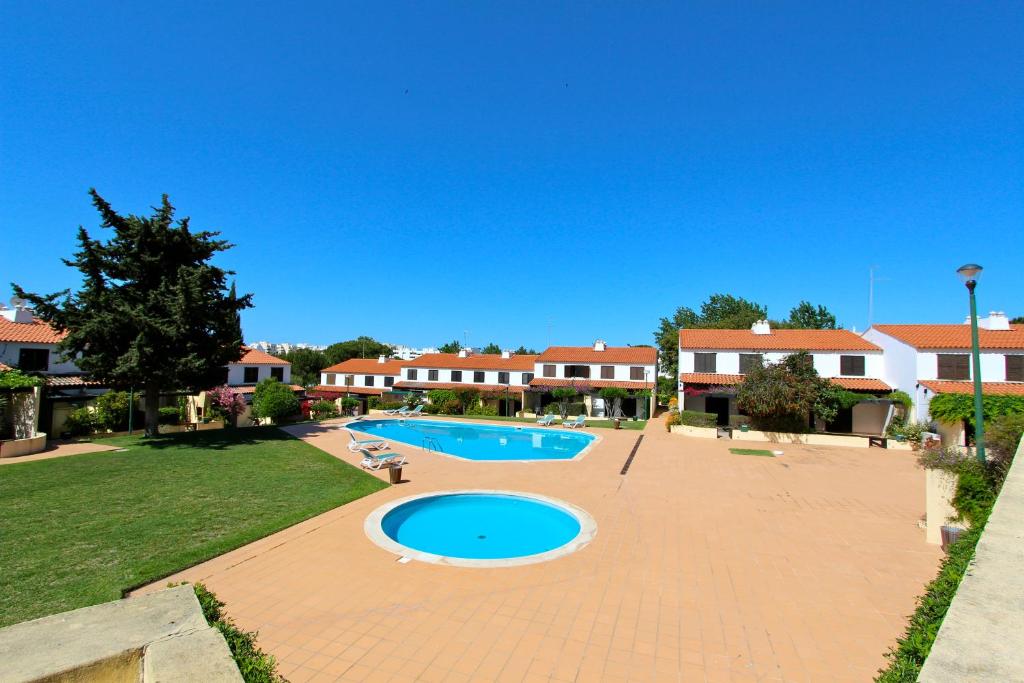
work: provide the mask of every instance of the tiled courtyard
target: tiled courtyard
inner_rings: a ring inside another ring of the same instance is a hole
[[[204,581],[227,605],[227,611],[242,627],[260,631],[260,644],[279,659],[281,672],[292,681],[867,681],[882,664],[884,652],[903,629],[916,597],[936,571],[941,551],[925,543],[918,521],[924,510],[924,475],[909,452],[786,445],[781,458],[732,455],[726,442],[668,435],[660,421],[650,423],[627,476],[618,473],[641,431],[593,430],[603,438],[578,462],[496,463],[462,461],[395,444],[409,456],[404,482],[174,576],[171,580]],[[580,552],[548,563],[501,569],[458,568],[411,562],[403,565],[364,536],[363,519],[378,505],[410,494],[465,488],[511,489],[550,495],[584,507],[599,523],[596,539]],[[320,425],[288,428],[293,434],[353,464],[343,432]]]

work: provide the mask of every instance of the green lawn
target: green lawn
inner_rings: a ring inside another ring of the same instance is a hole
[[[770,450],[741,448],[729,448],[730,452],[734,454],[768,457],[774,457],[774,453]]]
[[[103,443],[125,447],[128,451],[90,454],[0,466],[0,626],[119,598],[123,591],[156,580],[387,486],[383,482],[273,427],[185,433],[148,441],[137,437],[116,437]]]
[[[500,421],[527,423],[536,423],[537,418],[506,417],[502,416],[457,415],[453,416],[435,415],[426,415],[425,413],[424,417],[432,418],[437,417],[454,417],[460,419],[475,419],[487,421]],[[647,423],[647,420],[624,420],[621,423],[621,429],[643,430]],[[592,420],[588,419],[586,423],[586,427],[608,428],[613,428],[615,423],[611,420],[600,419],[598,420]],[[562,421],[560,417],[556,417],[554,425],[560,426]]]

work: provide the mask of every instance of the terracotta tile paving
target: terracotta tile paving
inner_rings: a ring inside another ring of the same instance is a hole
[[[278,658],[282,673],[292,681],[547,681],[866,681],[884,664],[883,654],[901,630],[918,594],[936,571],[941,551],[926,544],[917,523],[924,509],[924,477],[909,452],[787,445],[780,459],[729,454],[729,443],[669,435],[658,420],[649,424],[629,474],[618,473],[640,432],[595,430],[602,438],[581,461],[510,463],[468,462],[407,448],[406,483],[386,489],[176,575],[169,580],[202,580],[228,604],[228,612],[243,627],[260,631],[260,644]],[[552,495],[583,507],[598,521],[598,534],[590,545],[575,554],[543,564],[497,569],[454,568],[414,562],[405,564],[364,537],[363,520],[376,506],[410,494],[464,488],[503,488]],[[341,431],[305,425],[288,431],[349,462],[356,462]]]

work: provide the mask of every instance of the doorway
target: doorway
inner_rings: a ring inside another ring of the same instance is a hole
[[[712,413],[717,415],[717,426],[728,426],[729,422],[729,398],[725,397],[705,396],[705,412]]]

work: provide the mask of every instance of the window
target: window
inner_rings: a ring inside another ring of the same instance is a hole
[[[354,384],[354,375],[345,375],[344,380],[344,385],[347,386],[353,386]]]
[[[243,373],[243,383],[248,384],[256,384],[259,380],[259,367],[245,367]]]
[[[762,365],[762,354],[740,354],[739,355],[739,374],[746,374],[751,370]]]
[[[525,386],[530,384],[530,383],[534,378],[534,373],[522,373],[522,379],[521,383]]]
[[[417,370],[415,369],[407,369],[407,379],[413,381],[417,380]]]
[[[454,370],[451,373],[451,382],[456,383],[462,382],[462,371]]]
[[[856,356],[842,355],[840,358],[840,374],[844,376],[856,376],[863,377],[865,374],[865,356]]]
[[[473,378],[474,383],[485,383],[485,371],[474,371],[474,380]]]
[[[365,375],[364,378],[364,386],[369,387],[373,387],[375,384],[375,377],[372,375]]]
[[[284,380],[284,367],[272,367],[270,370],[270,376],[277,379],[278,381],[283,382]]]
[[[937,379],[958,380],[965,380],[970,379],[970,372],[969,355],[965,354],[937,354]]]
[[[1024,355],[1005,355],[1005,381],[1024,381]]]
[[[590,378],[590,367],[587,365],[566,365],[564,368],[564,378]]]
[[[439,371],[436,369],[428,369],[428,381],[438,381],[439,377]]]
[[[19,354],[18,369],[25,371],[44,371],[48,370],[49,354],[49,349],[41,349],[21,348]]]
[[[641,381],[645,380],[645,372],[643,366],[632,366],[630,369],[630,380]]]
[[[510,384],[510,372],[498,372],[498,384],[506,385]]]
[[[329,385],[335,385],[336,383],[336,374],[326,374],[326,384]]]
[[[387,387],[392,387],[394,383],[394,377],[390,376],[386,376],[385,378],[384,376],[384,386]]]
[[[717,372],[717,367],[716,362],[717,358],[717,354],[712,352],[713,353],[694,353],[694,372],[703,373],[713,373]]]
[[[601,379],[614,379],[614,366],[609,366],[601,366],[601,373],[600,375]]]
[[[553,364],[544,364],[543,367],[543,377],[556,377],[556,366]]]

